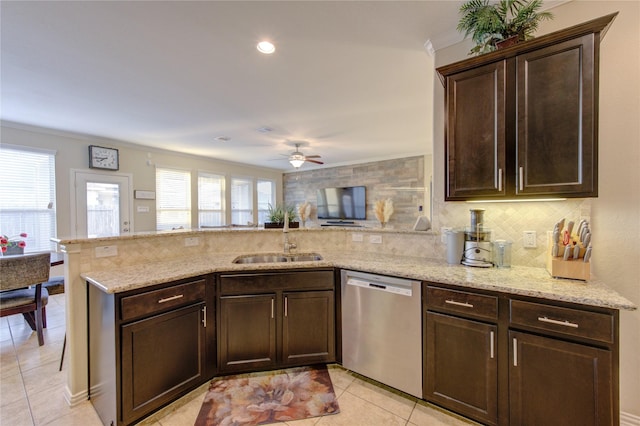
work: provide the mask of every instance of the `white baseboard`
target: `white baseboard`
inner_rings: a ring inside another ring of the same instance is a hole
[[[620,426],[640,426],[640,417],[638,416],[633,415],[629,413],[621,412],[620,415]]]
[[[69,404],[69,406],[73,407],[87,400],[88,398],[88,392],[86,391],[73,395],[71,393],[68,387],[69,386],[65,386],[64,391],[64,397],[65,401]]]

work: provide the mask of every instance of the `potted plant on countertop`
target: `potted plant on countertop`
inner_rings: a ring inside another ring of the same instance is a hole
[[[270,203],[269,205],[267,219],[264,225],[265,229],[272,228],[284,228],[284,222],[285,212],[289,213],[288,214],[289,220],[289,228],[298,228],[300,223],[296,221],[296,217],[297,219],[295,208],[292,206],[284,205],[286,206],[278,205],[274,208]]]
[[[460,11],[462,17],[457,27],[459,31],[465,33],[465,38],[471,35],[476,45],[468,54],[483,54],[524,41],[531,39],[538,26],[540,21],[552,19],[553,15],[549,12],[538,12],[543,5],[543,0],[500,0],[494,4],[487,0],[470,0],[461,6]]]

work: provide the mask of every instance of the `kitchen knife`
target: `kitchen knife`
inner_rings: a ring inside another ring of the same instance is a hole
[[[583,241],[582,242],[583,246],[587,247],[588,246],[590,245],[591,239],[591,233],[589,232],[587,232],[584,237]]]
[[[567,232],[569,236],[570,237],[572,233],[574,225],[574,223],[573,221],[569,221],[567,225]]]
[[[590,232],[589,230],[588,223],[584,225],[579,237],[580,241],[582,241],[583,243],[586,233]]]
[[[565,248],[563,258],[564,261],[569,260],[569,256],[570,257],[572,252],[572,248],[571,245],[567,245]]]
[[[585,219],[581,219],[578,224],[577,231],[576,230],[576,235],[580,235],[586,221]]]
[[[586,249],[584,257],[584,262],[586,263],[590,261],[591,254],[592,248],[590,244]]]
[[[552,253],[551,253],[553,257],[557,257],[558,256],[559,248],[559,244],[556,242],[554,242],[552,246]]]
[[[565,221],[565,220],[564,218],[562,219],[558,222],[558,228],[561,233],[564,227]]]
[[[578,259],[579,257],[580,252],[580,248],[581,248],[579,244],[575,244],[573,250],[573,259]]]

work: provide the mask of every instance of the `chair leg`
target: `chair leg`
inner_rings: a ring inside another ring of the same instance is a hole
[[[44,307],[42,303],[41,294],[41,284],[37,284],[35,293],[36,303],[36,309],[35,313],[37,333],[39,346],[44,345],[43,326],[43,309]]]
[[[47,328],[46,311],[46,306],[43,306],[42,309],[42,320],[43,328]]]
[[[26,312],[22,314],[25,320],[33,331],[36,331],[37,328],[36,323],[34,312]]]

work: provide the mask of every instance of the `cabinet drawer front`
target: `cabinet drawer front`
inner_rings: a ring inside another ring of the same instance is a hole
[[[333,271],[327,270],[320,270],[318,271],[306,271],[263,273],[229,274],[220,276],[220,294],[223,296],[231,295],[254,294],[261,294],[270,293],[280,290],[330,290],[334,289],[334,278]]]
[[[186,283],[122,298],[121,301],[121,320],[127,320],[151,314],[205,299],[205,279]]]
[[[515,300],[511,300],[510,319],[511,325],[518,325],[539,330],[544,330],[562,334],[596,340],[613,344],[615,335],[614,326],[614,316],[607,314],[573,309]]]
[[[493,320],[497,318],[498,306],[498,300],[496,296],[483,295],[469,292],[452,290],[437,287],[427,286],[427,305],[429,309],[439,310],[447,312],[456,313],[473,317],[489,319]]]

